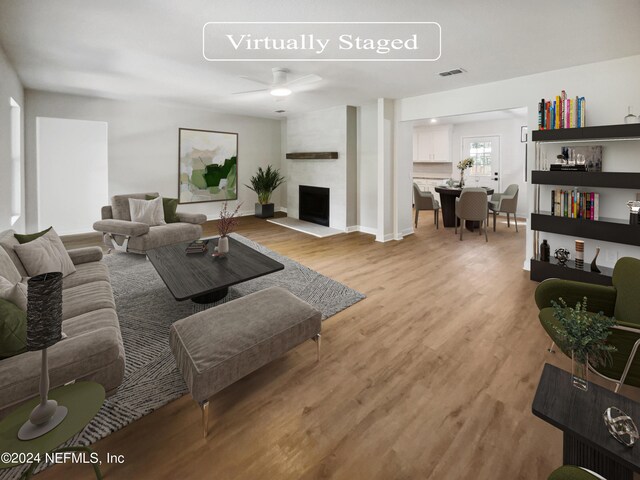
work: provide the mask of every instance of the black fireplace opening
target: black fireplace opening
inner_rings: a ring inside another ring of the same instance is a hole
[[[328,188],[299,185],[299,219],[329,227],[330,197],[330,189]]]

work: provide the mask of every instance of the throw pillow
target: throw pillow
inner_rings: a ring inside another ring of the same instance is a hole
[[[130,198],[129,202],[131,221],[147,224],[148,226],[164,225],[165,223],[162,202],[161,196],[153,200],[146,200]]]
[[[27,309],[27,284],[25,281],[14,284],[5,278],[0,276],[0,299],[9,301],[25,312]]]
[[[52,228],[53,227],[50,227],[42,231],[30,234],[19,234],[15,233],[14,236],[18,241],[20,244],[24,244],[32,241],[38,238],[39,238],[49,232]]]
[[[27,323],[27,314],[15,305],[9,301],[0,299],[0,358],[7,358],[22,353],[26,351]]]
[[[55,272],[62,272],[64,278],[77,270],[55,230],[52,229],[41,237],[28,243],[14,246],[14,250],[18,255],[28,274],[31,277],[44,273]]]
[[[164,218],[165,223],[176,223],[181,222],[176,212],[178,205],[179,200],[177,198],[161,197],[163,206]],[[146,200],[151,200],[157,198],[157,196],[151,195],[146,195]]]

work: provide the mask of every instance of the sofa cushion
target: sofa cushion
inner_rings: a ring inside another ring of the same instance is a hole
[[[130,216],[132,221],[150,225],[150,226],[161,225],[165,225],[163,206],[161,198],[158,197],[152,200],[138,199],[129,198]]]
[[[200,238],[202,234],[202,227],[198,225],[183,223],[173,223],[149,228],[149,233],[143,236],[130,238],[128,245],[129,250],[142,253],[154,248],[184,242],[192,241]]]
[[[26,333],[27,329],[26,312],[8,300],[0,299],[0,358],[7,358],[22,353],[26,351]]]
[[[14,236],[15,231],[11,230],[0,232],[0,276],[2,276],[13,282],[21,281],[19,280],[28,275],[19,258],[14,250],[14,246],[20,244]]]
[[[101,262],[90,262],[76,265],[76,272],[73,273],[63,278],[63,289],[67,289],[93,282],[100,281],[109,282],[109,270],[105,263]]]
[[[179,200],[176,198],[162,197],[163,210],[164,214],[164,219],[166,223],[175,223],[180,222],[180,218],[178,216],[176,212]],[[158,197],[151,195],[146,195],[146,200],[152,200]]]
[[[39,232],[34,233],[30,234],[21,234],[15,233],[14,236],[19,243],[22,244],[28,243],[38,238],[39,238],[49,232],[52,228],[53,227],[50,227],[46,229]]]
[[[617,292],[614,314],[615,318],[632,324],[637,327],[640,327],[640,260],[629,257],[624,257],[617,260],[613,273],[612,282]]]
[[[51,390],[73,380],[99,379],[107,391],[112,390],[121,383],[124,372],[124,352],[116,312],[112,309],[102,309],[93,311],[63,322],[63,328],[68,337],[47,349]],[[7,413],[16,405],[38,395],[41,355],[40,351],[31,351],[0,361],[0,385],[2,385],[2,396],[0,396],[0,418]]]
[[[106,281],[97,281],[83,284],[69,288],[63,289],[63,321],[95,310],[107,308],[115,309],[115,304],[110,284]]]
[[[113,219],[131,221],[129,206],[129,199],[132,198],[145,200],[147,195],[153,195],[158,196],[158,192],[150,192],[148,193],[131,194],[123,195],[117,195],[113,196],[111,201],[112,205],[112,215]]]
[[[63,276],[67,276],[76,270],[74,265],[59,237],[54,229],[50,229],[46,234],[30,242],[14,246],[14,249],[18,255],[28,274],[31,277],[44,273],[55,272],[62,272]]]
[[[27,292],[28,286],[26,280],[20,282],[14,283],[1,276],[0,277],[0,299],[7,300],[15,305],[23,311],[27,312]]]

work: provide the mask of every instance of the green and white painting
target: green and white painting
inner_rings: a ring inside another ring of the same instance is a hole
[[[200,130],[179,128],[179,200],[180,204],[230,200],[237,200],[237,172],[238,134],[234,133]]]

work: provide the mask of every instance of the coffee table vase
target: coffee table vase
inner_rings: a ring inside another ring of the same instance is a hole
[[[588,391],[588,355],[585,355],[584,359],[581,358],[572,351],[572,385],[580,390],[584,391]]]
[[[218,243],[218,253],[221,254],[225,254],[229,252],[229,238],[226,236],[224,236],[219,238]]]

